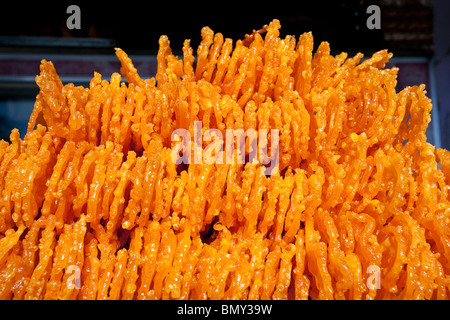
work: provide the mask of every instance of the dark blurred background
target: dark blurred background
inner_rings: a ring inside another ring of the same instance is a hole
[[[249,3],[229,1],[209,2],[122,2],[44,2],[2,4],[0,23],[0,139],[8,139],[11,128],[18,127],[23,136],[38,88],[34,81],[35,75],[39,73],[40,59],[52,60],[63,82],[87,85],[95,70],[107,78],[119,69],[119,64],[114,54],[114,47],[120,47],[128,53],[142,76],[151,78],[156,72],[156,55],[160,34],[168,35],[174,53],[180,55],[184,39],[189,38],[194,49],[200,42],[200,29],[206,25],[225,36],[236,40],[276,18],[281,21],[281,34],[298,36],[304,32],[313,31],[316,49],[320,41],[329,41],[333,55],[345,51],[352,55],[360,51],[368,56],[378,50],[386,48],[395,54],[391,64],[400,67],[398,85],[400,89],[408,85],[426,83],[429,96],[433,99],[432,123],[427,133],[430,141],[438,146],[450,148],[450,79],[450,0],[383,0],[301,1],[289,1],[253,2]],[[381,29],[368,29],[366,20],[372,15],[366,11],[370,5],[378,5],[381,13]],[[72,14],[65,12],[72,3],[80,8],[81,28],[70,30],[65,23]]]

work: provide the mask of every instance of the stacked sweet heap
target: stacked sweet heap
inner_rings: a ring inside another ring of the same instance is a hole
[[[172,54],[167,37],[161,36],[156,78],[143,80],[124,51],[116,49],[127,85],[116,72],[108,82],[95,72],[88,88],[62,84],[51,62],[43,60],[36,81],[40,88],[25,138],[21,141],[18,130],[11,131],[10,142],[0,141],[0,299],[376,299],[449,299],[450,290],[450,153],[427,143],[425,132],[430,119],[431,104],[422,85],[396,90],[397,68],[384,68],[392,54],[383,49],[361,63],[362,53],[348,59],[346,52],[332,57],[328,42],[321,43],[313,55],[313,34],[305,32],[300,38],[279,36],[280,22],[274,19],[264,30],[256,31],[235,43],[206,27],[202,29],[202,41],[198,48],[196,65],[189,39],[184,43],[182,60]],[[193,131],[195,121],[202,121],[202,130],[219,129],[225,138],[225,129],[279,129],[279,144],[269,150],[279,155],[279,170],[265,175],[262,163],[230,164],[175,164],[171,157],[173,131],[182,128]]]

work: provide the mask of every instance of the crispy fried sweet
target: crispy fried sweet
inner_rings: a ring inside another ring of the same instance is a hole
[[[142,79],[124,51],[116,49],[123,76],[115,72],[109,81],[96,72],[88,88],[62,84],[52,63],[43,59],[36,81],[40,89],[23,141],[16,129],[11,132],[10,142],[0,141],[0,299],[449,299],[450,290],[450,152],[430,145],[425,136],[432,106],[423,85],[396,90],[397,68],[384,67],[392,55],[383,49],[361,63],[362,54],[331,56],[328,42],[321,43],[314,54],[312,33],[280,38],[280,23],[276,20],[235,43],[204,26],[195,64],[189,40],[184,42],[182,59],[172,54],[168,37],[161,36],[156,78]],[[173,130],[187,128],[193,137],[196,121],[202,121],[203,130],[218,129],[225,138],[227,129],[279,129],[279,170],[267,176],[260,162],[175,164],[171,157]]]

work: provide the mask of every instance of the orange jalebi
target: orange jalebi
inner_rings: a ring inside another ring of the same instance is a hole
[[[124,51],[116,49],[125,83],[120,74],[114,72],[109,82],[96,72],[88,88],[62,83],[51,62],[43,60],[36,81],[40,89],[23,141],[15,128],[8,142],[0,141],[0,299],[448,299],[450,294],[450,152],[427,143],[426,133],[432,105],[422,84],[396,91],[397,68],[384,67],[392,55],[383,49],[361,63],[363,54],[331,56],[328,42],[322,42],[314,54],[312,33],[280,38],[280,21],[276,20],[235,43],[205,26],[201,31],[202,39],[195,58],[188,39],[184,42],[182,59],[172,54],[167,36],[160,37],[156,78],[142,79]],[[202,133],[215,128],[225,137],[227,129],[279,130],[279,170],[265,175],[261,161],[241,163],[175,163],[170,155],[177,142],[171,138],[176,129],[186,129],[193,137],[197,120],[202,122]]]

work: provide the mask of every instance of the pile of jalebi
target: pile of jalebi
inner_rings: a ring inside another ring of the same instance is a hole
[[[88,88],[61,83],[52,63],[43,59],[36,81],[40,89],[23,141],[15,128],[9,142],[0,141],[0,299],[448,299],[450,295],[450,152],[430,145],[425,135],[432,106],[422,84],[396,92],[397,68],[384,68],[392,54],[383,49],[361,63],[362,53],[348,59],[347,54],[331,55],[328,42],[322,42],[314,54],[312,33],[279,38],[280,21],[274,19],[268,26],[234,42],[204,26],[196,60],[188,39],[184,42],[182,59],[172,54],[166,35],[159,40],[157,77],[143,80],[124,51],[116,49],[125,83],[117,72],[107,82],[96,72]],[[228,164],[175,164],[171,157],[173,131],[180,128],[193,130],[195,121],[202,121],[202,130],[217,129],[225,134],[225,129],[279,129],[279,171],[267,176],[261,169],[262,163]]]

